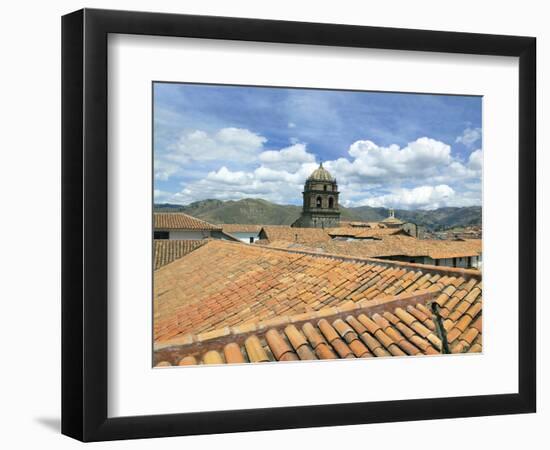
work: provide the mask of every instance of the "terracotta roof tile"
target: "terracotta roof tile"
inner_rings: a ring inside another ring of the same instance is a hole
[[[471,326],[476,329],[477,329],[480,334],[482,331],[482,317],[480,314],[477,319],[473,322]]]
[[[365,343],[371,353],[372,353],[379,357],[385,356],[389,356],[389,354],[384,348],[382,344],[375,338],[367,332],[365,332],[360,335],[361,340]]]
[[[333,322],[333,326],[342,338],[344,338],[347,342],[350,342],[354,339],[357,339],[357,335],[351,326],[346,322],[345,323],[342,319],[338,319]],[[349,339],[351,339],[348,341],[348,335],[350,335]]]
[[[224,362],[221,356],[217,351],[213,350],[211,350],[204,354],[203,359],[204,364],[223,364]]]
[[[316,327],[315,327],[310,323],[308,322],[304,324],[302,329],[305,335],[314,349],[317,349],[318,346],[322,344],[327,344],[326,340]]]
[[[222,230],[221,226],[212,224],[183,213],[154,213],[154,228],[161,230]]]
[[[290,352],[283,354],[280,359],[280,361],[295,361],[299,360],[298,356],[293,352]]]
[[[353,329],[357,332],[358,336],[366,332],[367,330],[365,326],[358,321],[355,317],[350,315],[346,317],[346,319],[347,323],[351,325]]]
[[[357,318],[361,323],[367,329],[369,333],[374,334],[381,329],[379,325],[371,319],[364,314],[360,314]]]
[[[270,360],[260,341],[257,336],[253,335],[246,339],[245,343],[245,347],[249,358],[251,362],[266,362]]]
[[[472,321],[472,319],[469,315],[465,315],[456,323],[455,327],[461,331],[465,331]]]
[[[296,351],[300,360],[313,360],[317,359],[314,353],[308,345],[304,345],[299,347]]]
[[[355,356],[353,352],[342,339],[338,338],[331,342],[332,346],[340,358],[354,358]]]
[[[328,228],[327,231],[330,236],[335,237],[345,237],[349,238],[362,239],[375,238],[380,236],[399,235],[407,235],[406,232],[399,228],[379,228],[357,227],[338,227],[334,228]]]
[[[468,330],[464,332],[461,338],[469,344],[472,345],[473,342],[475,338],[479,335],[479,331],[477,329],[473,328],[469,328]]]
[[[431,330],[435,330],[435,325],[429,316],[428,316],[419,310],[414,306],[408,304],[407,308],[407,312],[408,312],[424,325]]]
[[[433,346],[438,349],[441,349],[442,345],[440,338],[433,333],[430,333],[426,336],[424,336],[432,345]]]
[[[188,254],[209,241],[205,239],[201,240],[154,240],[154,269],[156,270],[165,265]]]
[[[263,226],[260,232],[260,238],[271,244],[278,242],[282,242],[283,245],[294,244],[316,244],[333,240],[326,231],[320,228],[296,228],[288,226]]]
[[[350,348],[356,357],[359,358],[372,357],[372,355],[369,351],[367,347],[359,340],[357,339],[348,344]]]
[[[474,319],[481,310],[482,306],[481,302],[476,302],[464,313]]]
[[[480,288],[476,287],[477,288],[474,288],[466,295],[465,300],[469,303],[473,303],[481,293],[481,292]]]
[[[462,331],[461,330],[457,328],[454,328],[450,330],[447,335],[447,339],[449,343],[453,343],[462,333]]]
[[[271,329],[266,333],[265,337],[268,344],[273,354],[278,361],[287,353],[293,353],[292,349],[286,340],[281,336],[277,330]]]
[[[332,349],[327,345],[329,344],[321,343],[315,349],[315,351],[319,359],[337,359],[338,357]]]
[[[402,231],[397,234],[392,233],[393,229],[379,230],[366,230],[362,232],[357,232],[352,228],[344,227],[339,235],[340,230],[328,229],[327,235],[359,237],[351,241],[304,238],[298,237],[289,233],[268,239],[270,245],[283,248],[308,249],[316,252],[360,257],[372,257],[376,258],[397,256],[414,257],[429,257],[433,259],[445,259],[457,257],[479,256],[482,250],[481,240],[470,239],[463,241],[439,240],[423,240],[404,235]],[[452,283],[460,283],[455,278]]]
[[[481,345],[476,343],[477,344],[472,345],[472,346],[469,351],[471,353],[478,353],[482,352],[482,347]]]
[[[263,226],[254,224],[220,224],[224,232],[229,234],[242,232],[243,233],[259,233]]]
[[[401,308],[397,308],[394,312],[395,315],[406,324],[410,327],[413,323],[417,322],[417,319],[409,313],[405,311]]]
[[[288,325],[284,330],[287,337],[294,349],[297,350],[301,347],[307,345],[307,338],[301,333],[298,330],[294,325]]]
[[[231,364],[236,363],[242,363],[246,362],[239,345],[235,343],[228,343],[224,348],[224,354],[226,362]]]
[[[162,366],[184,364],[210,364],[319,359],[401,356],[440,353],[441,341],[436,332],[428,302],[436,301],[445,305],[440,311],[446,311],[444,324],[452,352],[481,352],[481,286],[479,274],[446,268],[431,268],[426,272],[408,264],[321,256],[219,241],[210,241],[197,250],[155,271],[155,361]]]
[[[327,320],[323,319],[321,319],[318,323],[318,327],[321,331],[326,339],[328,343],[332,343],[334,340],[339,339],[339,335],[335,329],[331,326]]]

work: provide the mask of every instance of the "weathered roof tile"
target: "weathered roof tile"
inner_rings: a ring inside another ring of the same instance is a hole
[[[154,228],[161,230],[222,230],[221,226],[212,224],[183,213],[154,213]]]
[[[439,354],[442,342],[436,331],[429,302],[435,301],[445,306],[440,310],[452,352],[481,352],[482,308],[480,275],[446,268],[440,274],[435,267],[426,272],[402,263],[396,264],[301,254],[261,247],[218,241],[209,241],[192,252],[155,271],[155,355],[156,367],[183,365],[374,357]],[[416,280],[414,289],[401,289],[412,280]],[[418,291],[421,285],[428,289]]]

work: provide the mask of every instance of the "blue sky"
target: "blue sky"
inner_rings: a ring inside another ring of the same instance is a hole
[[[338,180],[343,204],[349,206],[369,205],[413,209],[431,209],[443,206],[481,205],[481,97],[299,89],[160,83],[154,83],[155,201],[184,204],[208,198],[227,200],[254,197],[285,204],[300,204],[303,181],[321,160]]]

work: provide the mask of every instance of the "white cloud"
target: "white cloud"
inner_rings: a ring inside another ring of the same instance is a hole
[[[167,153],[163,155],[165,160],[175,162],[181,164],[185,164],[194,161],[214,161],[245,160],[255,156],[262,150],[263,145],[268,139],[246,129],[234,128],[224,128],[213,134],[200,130],[196,130],[182,134],[176,143],[169,148]]]
[[[483,158],[482,151],[481,149],[476,150],[470,154],[469,159],[468,165],[472,170],[481,171],[482,169]]]
[[[324,166],[337,178],[341,195],[341,203],[348,206],[369,205],[413,209],[431,209],[443,206],[463,206],[481,203],[481,170],[482,154],[481,150],[474,151],[465,163],[452,154],[450,145],[424,136],[402,148],[396,145],[381,147],[368,140],[355,141],[348,150],[349,157],[324,162]],[[199,141],[208,146],[213,140],[217,145],[236,148],[249,149],[246,165],[232,165],[225,163],[226,155],[218,160],[219,164],[211,163],[215,168],[197,180],[187,180],[181,191],[172,195],[169,201],[183,204],[202,199],[213,198],[224,200],[235,200],[248,197],[261,198],[278,203],[301,203],[301,194],[305,180],[317,166],[314,155],[309,152],[306,144],[298,143],[279,150],[263,150],[264,138],[246,130],[224,129],[232,131],[210,135],[199,131],[185,137],[185,149],[191,148],[189,141]],[[158,171],[161,176],[166,172],[170,176],[173,167],[162,163]],[[216,145],[214,154],[220,151]]]
[[[393,207],[403,209],[434,209],[445,206],[456,206],[461,200],[457,199],[457,195],[454,189],[447,185],[443,184],[442,185],[432,186],[426,185],[408,189],[404,188],[396,189],[392,193],[364,199],[363,201],[358,202],[353,206],[361,206],[365,205],[375,207]]]
[[[292,122],[289,122],[288,124],[288,128],[295,128],[296,126],[296,124]]]
[[[169,201],[173,194],[169,192],[156,189],[154,191],[154,201],[157,203],[164,203]]]
[[[303,163],[315,162],[315,156],[312,154],[307,152],[305,144],[297,143],[296,144],[278,151],[271,150],[262,152],[259,156],[260,163],[266,167],[278,170],[294,171],[298,170]]]
[[[159,158],[154,160],[154,176],[156,180],[166,181],[172,176],[177,173],[179,168],[178,164],[168,161],[164,159]]]
[[[462,135],[457,137],[455,141],[457,143],[462,143],[467,147],[471,147],[474,143],[481,139],[482,133],[482,128],[472,128],[468,127],[463,131]]]
[[[216,183],[226,184],[233,185],[241,186],[245,186],[253,181],[253,175],[242,171],[233,172],[229,170],[224,166],[217,171],[209,172],[206,178],[206,180],[212,181]]]
[[[353,159],[340,158],[334,161],[330,161],[325,164],[327,168],[335,173],[339,181],[347,183],[382,184],[397,184],[408,181],[415,182],[420,179],[433,184],[451,183],[477,176],[474,170],[470,170],[452,155],[450,146],[442,142],[426,137],[422,137],[402,148],[396,145],[381,147],[368,140],[357,141],[352,144],[348,152]]]

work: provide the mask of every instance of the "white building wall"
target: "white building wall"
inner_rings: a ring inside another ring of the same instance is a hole
[[[424,261],[417,261],[426,264],[444,266],[451,267],[464,268],[481,268],[481,264],[480,257],[472,256],[471,259],[471,267],[468,264],[468,257],[456,257],[456,266],[454,258],[444,258],[437,260],[428,257],[424,258]]]
[[[462,268],[474,268],[481,269],[482,265],[481,260],[481,256],[471,256],[471,267],[468,264],[468,257],[456,258],[456,266],[453,258],[449,258],[433,259],[429,257],[411,257],[401,256],[399,257],[387,257],[383,259],[385,259],[414,263],[431,265],[438,266],[453,267]]]
[[[235,237],[241,241],[245,243],[251,243],[252,238],[254,243],[255,242],[259,239],[259,232],[234,232],[230,234]]]

